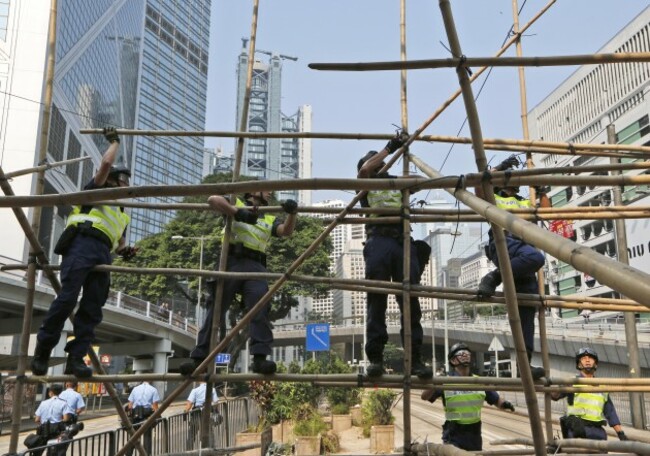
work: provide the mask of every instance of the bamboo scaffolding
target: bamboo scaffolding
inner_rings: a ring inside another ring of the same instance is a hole
[[[522,366],[519,370],[530,417],[530,426],[537,456],[543,456],[545,443],[536,395],[534,393],[534,386],[530,368],[526,368],[528,361],[517,303],[516,291],[504,231],[500,226],[492,223],[492,231],[501,273],[511,329],[515,346],[517,363]],[[462,95],[471,135],[476,164],[478,171],[482,172],[487,170],[487,165],[480,122],[470,80],[465,68],[458,67],[456,71]],[[439,4],[452,55],[463,55],[456,29],[455,23],[449,0],[439,0]],[[496,205],[492,184],[488,179],[484,179],[481,183],[482,192],[489,205]],[[415,165],[422,169],[416,161]]]
[[[554,442],[558,447],[559,449],[576,448],[581,448],[593,450],[601,450],[606,452],[611,451],[629,453],[641,455],[646,455],[650,454],[650,444],[632,441],[601,441],[585,439],[561,439]]]
[[[493,150],[506,150],[547,154],[550,153],[575,156],[588,155],[607,157],[612,156],[628,157],[632,155],[640,158],[647,157],[650,152],[650,146],[626,145],[618,145],[612,149],[605,147],[601,144],[553,142],[548,141],[499,138],[485,138],[485,148]],[[118,134],[128,136],[198,137],[212,137],[258,139],[326,139],[349,140],[390,140],[394,135],[379,133],[375,134],[332,132],[285,132],[281,133],[273,132],[243,132],[209,131],[165,130],[141,130],[117,129]],[[427,142],[434,142],[472,145],[472,138],[455,136],[437,135],[419,135],[412,141]],[[80,134],[102,134],[103,130],[99,129],[80,130]],[[637,151],[641,154],[633,154]]]
[[[644,52],[636,53],[616,53],[536,57],[467,57],[463,55],[461,58],[431,59],[412,60],[407,62],[393,61],[358,63],[311,63],[307,65],[310,69],[322,71],[376,71],[409,70],[446,68],[459,68],[466,69],[479,66],[498,67],[537,67],[579,65],[620,64],[627,63],[645,63],[650,62],[650,53]]]

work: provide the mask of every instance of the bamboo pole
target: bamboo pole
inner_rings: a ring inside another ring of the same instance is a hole
[[[650,62],[650,53],[644,52],[636,53],[615,53],[537,57],[455,57],[444,59],[429,59],[413,60],[405,62],[399,61],[388,61],[357,63],[312,63],[308,64],[309,69],[324,71],[381,71],[449,68],[467,68],[480,66],[497,67],[539,67],[577,65],[594,65],[632,63],[643,63]]]
[[[84,161],[91,159],[88,155],[84,157],[81,157],[52,163],[48,163],[38,166],[12,172],[4,174],[6,178],[10,179],[24,175],[31,174],[37,172],[45,171],[59,167]]]
[[[377,178],[361,179],[319,179],[254,181],[231,183],[165,186],[161,185],[134,187],[126,187],[75,192],[62,195],[10,196],[0,198],[0,207],[52,206],[62,204],[86,204],[113,199],[159,196],[189,196],[253,192],[265,189],[272,191],[279,190],[333,190],[352,189],[356,191],[380,190],[389,189],[396,190],[455,189],[459,181],[459,176],[440,176],[435,179],[409,178],[381,179]],[[624,186],[650,184],[650,175],[586,176],[564,176],[560,175],[542,176],[526,176],[514,171],[512,173],[494,172],[490,177],[490,182],[497,187],[507,184],[516,186],[555,185],[594,185],[605,186],[620,185]],[[465,185],[471,187],[480,185],[484,175],[477,173],[463,175]],[[391,160],[400,158],[394,154]]]
[[[584,448],[592,450],[610,451],[645,455],[650,454],[650,444],[646,443],[631,441],[601,441],[586,439],[562,439],[555,442],[559,449],[576,448]]]
[[[404,215],[401,221],[402,227],[402,249],[403,253],[402,266],[402,304],[401,309],[402,313],[403,353],[404,359],[403,396],[403,446],[405,455],[410,454],[411,443],[411,371],[413,363],[413,353],[411,303],[411,283],[410,279],[411,273],[411,241],[410,236],[411,230],[410,217],[410,191],[403,189],[402,194],[402,210]],[[400,98],[402,131],[408,132],[409,128],[408,122],[407,89],[407,71],[403,69],[400,73]],[[402,61],[406,61],[406,0],[400,0],[400,56]],[[409,156],[408,149],[404,149],[402,165],[402,176],[409,177]]]
[[[523,66],[518,66],[518,74],[520,97],[520,111],[522,127],[523,139],[528,141],[530,138],[528,123],[528,110],[525,71]],[[550,373],[550,361],[548,343],[546,336],[546,328],[545,309],[541,308],[537,314],[540,338],[540,345],[542,360],[544,371]],[[517,0],[512,0],[513,32],[517,37],[516,44],[516,54],[520,59],[523,55],[521,37],[519,30],[519,9]],[[546,434],[546,442],[553,440],[553,431],[551,423],[551,399],[549,395],[544,395],[544,407]],[[543,268],[537,272],[538,287],[539,293],[543,294],[545,290],[545,281]],[[529,187],[529,194],[532,207],[536,207],[537,196],[535,187]],[[534,169],[532,154],[529,150],[526,154],[526,169]]]
[[[299,139],[303,138],[314,139],[361,140],[389,140],[393,135],[382,133],[307,132],[245,132],[211,131],[163,130],[146,130],[118,129],[117,133],[121,135],[184,137],[211,137],[261,139]],[[618,152],[627,154],[633,152],[646,153],[642,157],[650,153],[650,146],[628,145],[620,145],[610,150],[601,144],[554,142],[548,141],[499,138],[485,138],[485,149],[508,150],[546,154],[551,153],[576,156],[583,155],[606,156],[619,156]],[[423,135],[419,134],[413,141],[428,142],[435,142],[472,145],[472,138],[444,135]],[[87,129],[80,130],[80,134],[102,134],[102,129]],[[444,106],[448,106],[458,95],[454,95]],[[476,79],[473,75],[472,81]],[[426,127],[431,123],[427,122]]]
[[[530,368],[525,368],[528,362],[520,320],[515,287],[504,231],[500,226],[492,223],[492,229],[501,273],[512,334],[515,343],[517,362],[521,366],[519,370],[530,417],[530,423],[537,456],[545,456],[545,444],[536,396],[534,392],[533,381]],[[481,126],[471,84],[465,67],[458,66],[456,71],[463,98],[472,140],[477,169],[481,172],[487,171],[487,163],[483,146]],[[452,55],[462,56],[463,52],[459,41],[449,0],[439,0],[439,4]],[[481,184],[483,195],[488,200],[487,204],[494,205],[495,201],[492,184],[488,180],[484,180]]]

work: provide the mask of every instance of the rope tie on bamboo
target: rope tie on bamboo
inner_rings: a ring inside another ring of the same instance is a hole
[[[454,195],[458,190],[464,190],[466,187],[466,181],[465,176],[466,175],[462,174],[458,177],[454,191]]]
[[[457,70],[461,70],[464,69],[470,77],[474,74],[473,73],[470,68],[465,66],[467,59],[467,58],[464,54],[460,56],[458,65]]]
[[[573,143],[568,143],[568,150],[570,154],[575,155],[576,155],[576,151],[575,146]]]
[[[404,206],[403,205],[400,209],[400,218],[403,220],[411,220],[411,217],[410,212],[408,207]]]

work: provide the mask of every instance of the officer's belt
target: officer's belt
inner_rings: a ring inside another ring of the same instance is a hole
[[[107,235],[100,230],[92,226],[92,222],[88,221],[78,225],[78,233],[85,236],[92,237],[99,240],[103,243],[110,249],[112,249],[113,245],[111,241]]]
[[[366,231],[368,237],[375,236],[383,236],[397,238],[401,238],[403,235],[403,229],[393,226],[368,226]]]
[[[266,254],[246,247],[240,243],[235,244],[231,244],[228,255],[235,258],[245,258],[253,260],[263,264],[266,262]]]
[[[584,426],[593,427],[603,427],[606,423],[606,421],[592,421],[584,419],[585,418],[577,417],[580,418],[584,425]]]

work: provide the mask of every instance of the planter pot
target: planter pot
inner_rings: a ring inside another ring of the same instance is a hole
[[[285,444],[294,442],[294,438],[293,429],[294,425],[292,420],[286,420],[272,427],[273,431],[272,440],[273,442],[277,442]]]
[[[394,425],[376,425],[371,427],[370,442],[370,451],[378,453],[392,453],[395,447],[394,442]]]
[[[240,456],[262,456],[266,454],[266,451],[272,440],[272,430],[270,427],[261,432],[257,433],[240,432],[236,434],[235,442],[235,446],[249,445],[250,444],[257,443],[261,444],[261,448],[255,448],[241,451],[234,453]]]
[[[320,434],[319,436],[300,436],[296,437],[295,442],[295,456],[315,456],[320,454],[321,440]]]
[[[352,428],[352,417],[350,413],[345,415],[332,415],[332,430],[338,433],[346,430]]]
[[[362,424],[362,415],[361,408],[357,406],[350,409],[350,413],[352,421],[353,426],[361,426]]]

